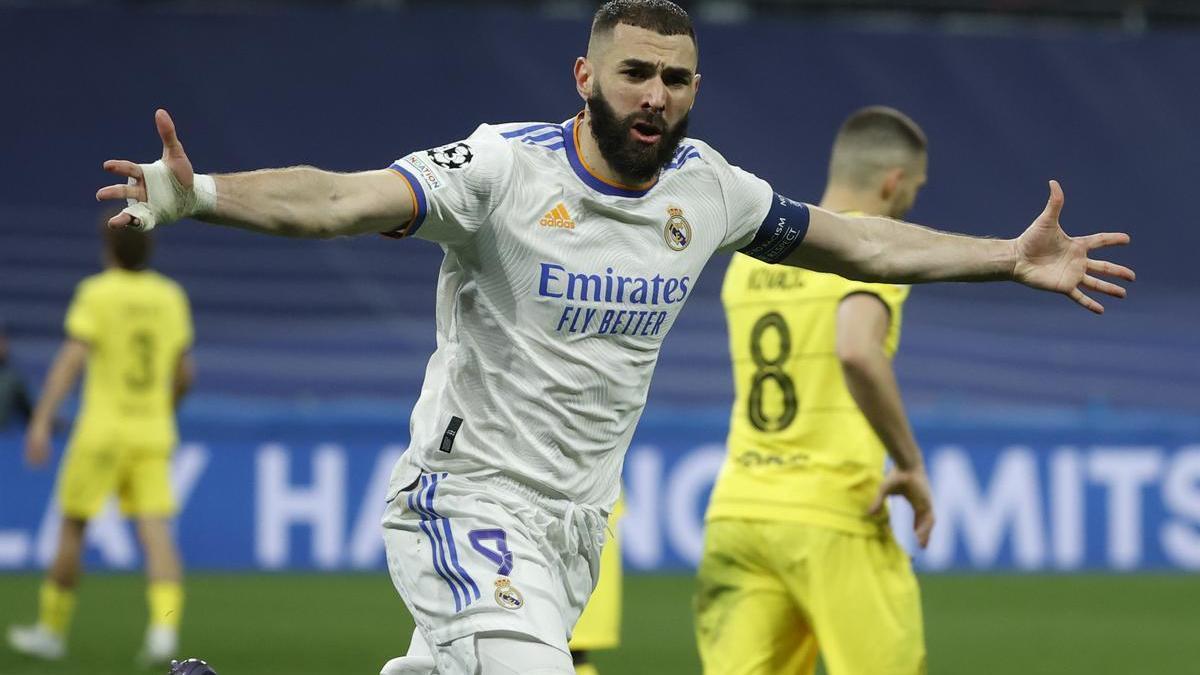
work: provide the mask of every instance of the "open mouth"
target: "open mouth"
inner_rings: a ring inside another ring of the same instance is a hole
[[[658,126],[649,122],[637,122],[632,125],[630,132],[634,139],[645,144],[655,144],[662,138],[663,130]]]

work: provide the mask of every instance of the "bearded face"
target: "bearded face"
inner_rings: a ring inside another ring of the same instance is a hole
[[[602,155],[611,168],[627,180],[636,184],[649,182],[671,161],[680,142],[686,136],[689,118],[686,114],[672,127],[661,113],[643,109],[620,118],[597,84],[587,102],[590,113],[591,131]]]

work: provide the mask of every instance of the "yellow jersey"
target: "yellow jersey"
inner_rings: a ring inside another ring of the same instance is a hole
[[[155,272],[111,269],[85,279],[79,284],[66,316],[65,327],[69,337],[85,342],[89,345],[86,377],[81,404],[74,431],[75,439],[117,439],[172,447],[177,437],[174,409],[174,378],[179,357],[191,346],[193,335],[192,322],[186,294],[177,283]]]
[[[727,271],[721,293],[729,330],[735,395],[727,444],[728,455],[717,480],[706,517],[801,522],[869,535],[886,522],[886,513],[873,519],[866,514],[882,477],[886,450],[848,391],[836,349],[837,311],[842,300],[851,294],[866,293],[879,297],[890,309],[891,319],[885,347],[890,358],[898,347],[902,306],[909,292],[908,286],[855,282],[833,275],[766,263],[735,253]]]

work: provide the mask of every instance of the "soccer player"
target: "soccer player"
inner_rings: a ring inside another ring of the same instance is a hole
[[[109,159],[104,168],[129,180],[99,189],[97,198],[130,200],[111,226],[149,228],[189,217],[269,234],[322,238],[371,233],[434,241],[445,254],[437,283],[436,344],[410,424],[410,445],[393,470],[383,524],[391,578],[418,625],[407,656],[385,665],[387,673],[573,673],[567,639],[596,581],[606,519],[617,498],[623,457],[643,408],[659,349],[707,260],[718,251],[740,251],[769,262],[894,283],[1006,280],[1065,294],[1094,312],[1102,309],[1082,288],[1122,296],[1124,289],[1095,275],[1132,279],[1132,270],[1087,258],[1089,250],[1128,241],[1123,233],[1069,238],[1057,224],[1063,194],[1053,182],[1048,206],[1018,239],[1004,240],[957,236],[884,218],[839,214],[778,195],[766,182],[726,162],[712,147],[685,134],[700,79],[693,25],[684,10],[665,0],[613,0],[597,10],[586,55],[574,63],[575,84],[586,108],[563,123],[483,124],[462,141],[402,156],[386,169],[342,174],[302,166],[214,176],[194,173],[169,114],[159,109],[154,116],[164,155],[152,165]]]
[[[145,555],[148,583],[149,624],[139,661],[147,665],[164,664],[175,654],[183,601],[181,564],[170,527],[176,507],[169,480],[169,461],[177,439],[175,409],[192,383],[192,324],[186,295],[177,283],[149,269],[151,238],[137,230],[104,228],[106,270],[79,283],[64,322],[67,336],[50,369],[26,435],[26,461],[35,468],[46,464],[51,454],[51,427],[58,408],[74,387],[85,365],[87,374],[82,401],[60,470],[56,491],[63,515],[56,557],[41,588],[38,623],[9,628],[8,643],[17,652],[55,661],[64,657],[79,579],[86,526],[116,492],[123,513],[134,518]]]
[[[852,281],[836,275],[770,265],[735,253],[725,276],[722,297],[728,319],[735,388],[727,457],[710,500],[696,602],[696,633],[705,672],[715,675],[814,673],[819,647],[830,675],[916,675],[926,671],[919,591],[907,556],[893,540],[883,500],[887,494],[903,494],[913,506],[918,542],[925,546],[934,522],[929,485],[918,446],[908,424],[890,361],[898,343],[906,286]],[[820,206],[830,211],[901,218],[911,207],[926,178],[926,137],[916,123],[895,109],[871,106],[855,113],[843,124],[834,142],[827,187]],[[884,479],[885,453],[895,466]]]

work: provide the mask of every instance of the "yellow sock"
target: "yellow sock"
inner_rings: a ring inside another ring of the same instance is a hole
[[[599,672],[595,665],[591,663],[584,663],[575,665],[576,675],[599,675]]]
[[[155,582],[148,584],[147,595],[149,610],[149,622],[151,626],[160,626],[177,629],[181,620],[184,600],[182,585],[174,582]]]
[[[61,587],[49,580],[45,580],[41,587],[39,597],[39,624],[60,637],[66,635],[74,613],[76,598],[73,590]]]

